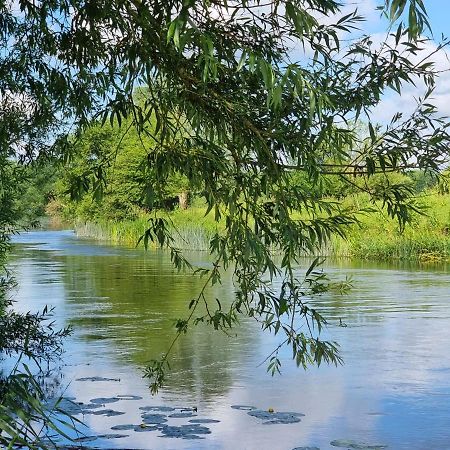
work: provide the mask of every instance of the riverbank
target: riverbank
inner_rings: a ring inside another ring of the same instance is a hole
[[[359,207],[371,206],[375,211],[359,215],[360,224],[349,228],[346,239],[335,236],[317,253],[324,256],[341,257],[376,260],[387,260],[392,259],[430,261],[448,259],[450,255],[450,195],[439,195],[435,193],[429,193],[421,197],[421,204],[424,208],[424,215],[417,214],[401,233],[397,222],[389,218],[379,205],[366,205],[364,197],[347,198],[343,202],[348,204],[357,202]],[[205,215],[206,208],[197,204],[186,210],[177,209],[165,214],[173,229],[174,245],[182,249],[191,249],[207,251],[209,247],[209,240],[216,231],[223,229],[223,223],[216,223],[213,217]],[[134,246],[148,227],[148,216],[143,215],[134,220],[113,222],[99,220],[95,222],[75,221],[74,225],[77,235],[124,245]]]
[[[222,228],[222,224],[218,224],[210,217],[205,215],[206,209],[202,206],[193,206],[186,210],[177,209],[168,213],[162,213],[161,216],[167,219],[172,228],[171,232],[174,240],[173,245],[178,248],[185,250],[194,250],[207,251],[209,248],[209,240],[216,232]],[[135,246],[140,238],[149,226],[149,214],[144,214],[133,220],[110,221],[105,220],[89,221],[75,220],[73,225],[78,236],[91,238],[102,241],[107,241],[115,244],[131,246]]]

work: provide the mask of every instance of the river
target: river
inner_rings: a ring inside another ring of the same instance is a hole
[[[281,376],[271,377],[262,361],[278,343],[276,338],[264,335],[253,321],[245,319],[231,337],[200,325],[182,338],[174,348],[171,372],[164,389],[156,396],[151,396],[142,369],[146,362],[164,352],[174,334],[174,319],[185,317],[187,305],[201,287],[201,280],[174,271],[165,252],[104,245],[76,237],[72,231],[32,231],[15,237],[10,266],[18,282],[17,309],[37,311],[46,305],[55,306],[55,320],[59,326],[72,325],[75,333],[67,339],[57,378],[58,391],[78,402],[92,405],[91,399],[106,398],[105,407],[125,414],[111,416],[89,413],[79,417],[87,424],[85,448],[150,449],[226,449],[291,450],[297,447],[316,447],[322,450],[341,448],[381,448],[413,450],[450,449],[450,265],[381,264],[350,261],[326,262],[326,272],[334,278],[353,277],[353,290],[347,295],[325,294],[314,303],[330,321],[326,334],[341,344],[344,366],[322,366],[304,370],[296,367],[286,350]],[[111,428],[126,424],[139,426],[145,413],[154,415],[175,430],[184,425],[192,426],[192,432],[175,437],[161,433],[162,426],[118,431]],[[294,423],[268,424],[235,405],[250,405],[266,411],[302,413],[301,420]],[[234,289],[228,276],[213,294],[230,299]],[[208,254],[192,253],[189,257],[200,266],[208,266]],[[199,426],[188,421],[198,419],[211,419]],[[348,326],[339,327],[340,320]]]

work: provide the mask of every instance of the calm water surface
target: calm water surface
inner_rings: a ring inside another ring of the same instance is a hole
[[[262,334],[255,323],[245,320],[232,338],[200,326],[184,337],[175,347],[171,373],[165,389],[154,398],[150,395],[141,371],[145,362],[165,351],[172,335],[174,320],[185,316],[187,303],[199,292],[201,281],[174,271],[166,253],[107,246],[76,238],[71,231],[26,232],[16,238],[11,266],[19,283],[18,308],[24,311],[41,309],[46,305],[54,305],[57,324],[74,326],[74,333],[66,342],[60,379],[66,395],[87,403],[94,398],[121,395],[139,395],[143,400],[122,400],[105,407],[126,413],[113,417],[86,415],[83,419],[90,429],[89,434],[107,434],[115,424],[141,424],[139,407],[161,405],[181,408],[198,407],[198,417],[221,421],[207,425],[211,431],[204,439],[193,441],[162,437],[159,431],[144,432],[120,431],[127,438],[99,440],[84,445],[98,448],[169,449],[254,449],[288,450],[303,446],[316,446],[322,450],[333,449],[329,441],[340,439],[387,445],[389,449],[450,449],[450,266],[393,266],[351,262],[328,263],[327,272],[340,280],[347,275],[353,277],[354,289],[345,297],[328,294],[315,302],[331,323],[326,334],[341,343],[345,366],[312,368],[305,372],[291,363],[287,352],[282,376],[272,378],[260,363],[277,344],[277,339]],[[252,405],[265,410],[301,412],[305,414],[300,423],[268,425],[242,411],[230,408],[234,404]],[[231,298],[234,288],[226,276],[223,283],[214,293],[221,298]],[[190,254],[195,264],[208,266],[207,254]],[[106,377],[119,381],[77,381],[85,377]],[[189,419],[169,418],[169,425],[187,424]],[[339,328],[339,319],[349,326]]]

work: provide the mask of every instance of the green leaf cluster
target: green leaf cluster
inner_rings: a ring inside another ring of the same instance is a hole
[[[206,321],[225,332],[239,314],[247,314],[272,333],[282,333],[298,365],[340,361],[335,343],[320,340],[319,333],[326,319],[308,306],[311,298],[327,290],[321,275],[312,270],[304,279],[299,274],[300,256],[324,245],[333,235],[344,236],[349,226],[358,223],[358,211],[329,200],[291,179],[296,171],[304,174],[306,182],[316,187],[326,175],[367,193],[372,202],[379,201],[402,228],[419,209],[412,197],[415,191],[403,181],[366,185],[378,173],[405,172],[415,169],[437,174],[449,159],[449,122],[439,115],[432,99],[438,75],[431,57],[447,45],[445,40],[431,53],[424,33],[429,25],[422,0],[386,0],[383,12],[392,21],[385,40],[376,46],[370,36],[354,37],[362,19],[357,12],[342,15],[340,3],[334,0],[280,0],[264,2],[257,0],[131,0],[82,1],[76,0],[20,0],[18,13],[7,2],[0,3],[0,103],[0,150],[8,156],[31,158],[38,152],[55,153],[70,164],[66,187],[73,197],[90,190],[94,202],[108,197],[113,212],[120,208],[130,215],[137,184],[145,186],[149,204],[164,197],[170,177],[177,175],[205,199],[208,214],[225,224],[209,241],[214,267],[209,271],[204,289],[192,305],[183,326],[178,327],[175,341],[191,322]],[[414,112],[407,117],[399,110],[388,124],[380,125],[371,120],[372,112],[389,90],[401,94],[407,85],[425,85]],[[232,269],[237,291],[229,312],[217,307],[216,299],[207,297],[206,285],[219,283],[222,270]],[[168,243],[176,265],[189,267],[175,246],[167,222],[154,215],[143,242]],[[147,371],[155,389],[162,383],[169,352]],[[128,146],[121,161],[121,144],[129,139],[137,144]],[[359,130],[357,124],[364,117],[368,130]],[[275,278],[281,280],[280,289],[273,288]],[[275,359],[271,371],[280,369]],[[196,309],[202,303],[207,314]],[[281,264],[273,254],[281,253]]]

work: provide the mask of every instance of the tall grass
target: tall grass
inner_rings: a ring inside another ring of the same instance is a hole
[[[169,229],[173,238],[172,245],[180,249],[187,250],[195,249],[196,250],[205,251],[209,249],[209,241],[218,228],[217,224],[209,218],[204,218],[205,209],[194,207],[185,211],[181,210],[177,210],[169,214],[161,215],[168,219]],[[149,227],[148,216],[143,216],[133,220],[117,221],[109,221],[101,220],[94,222],[87,222],[77,221],[75,224],[75,229],[78,236],[83,237],[89,237],[97,240],[106,241],[116,244],[134,246],[138,243],[139,239]]]
[[[336,252],[338,256],[348,256],[366,259],[389,259],[422,260],[448,259],[450,255],[450,195],[440,195],[430,192],[420,198],[420,202],[424,208],[424,215],[416,214],[413,218],[412,222],[406,225],[405,229],[401,232],[396,221],[388,217],[385,211],[381,210],[362,216],[360,226],[353,226],[348,231],[347,239],[348,255],[343,255],[340,251]]]
[[[411,224],[407,225],[404,231],[400,232],[398,224],[395,220],[389,218],[384,211],[380,210],[361,216],[361,223],[348,228],[346,240],[335,235],[315,253],[325,256],[380,260],[394,259],[427,261],[448,259],[450,255],[450,195],[439,195],[435,193],[430,193],[421,199],[422,203],[426,208],[425,215],[416,215]],[[218,230],[223,229],[223,223],[216,223],[212,217],[204,216],[206,207],[196,204],[187,210],[177,210],[165,215],[170,223],[175,246],[181,249],[208,250],[210,237]],[[86,236],[119,244],[134,246],[148,227],[148,218],[143,216],[134,220],[115,222],[99,221],[95,223],[76,223],[77,235]],[[359,207],[364,206],[365,199],[360,197],[345,199],[348,204],[352,202]]]

